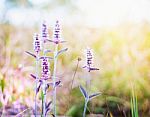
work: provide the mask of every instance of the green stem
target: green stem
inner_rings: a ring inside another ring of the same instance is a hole
[[[135,91],[135,87],[131,84],[132,88],[132,91],[131,95],[132,93],[131,98],[131,109],[132,117],[138,117],[138,109],[137,96]]]
[[[90,83],[91,85],[90,76],[90,72],[89,72],[85,75],[87,75],[86,80],[86,89],[88,96],[90,92]],[[85,102],[83,114],[83,117],[85,117],[86,113],[87,106],[89,99],[87,98],[86,97]]]
[[[71,81],[71,85],[69,89],[69,98],[68,109],[71,101],[71,91],[73,87],[73,84],[75,79],[75,75],[76,75],[79,64],[79,60],[80,62],[79,58],[78,60],[75,71],[74,72],[73,77]]]
[[[56,117],[56,92],[57,92],[55,84],[56,80],[56,74],[57,60],[57,55],[56,57],[58,50],[58,44],[56,44],[54,54],[54,64],[53,77],[53,89],[54,87],[53,91],[54,89],[53,94],[53,113],[55,117]]]
[[[79,60],[78,60],[76,68],[74,73],[73,76],[71,83],[70,91],[71,93],[71,89],[72,90],[75,77],[79,64]]]
[[[90,73],[91,72],[86,73],[86,90],[89,95],[91,87],[91,82]]]
[[[43,92],[42,90],[43,94],[43,102],[42,106],[43,110],[43,114],[42,112],[43,117],[45,117],[46,107],[46,84],[47,84],[46,80],[43,80],[43,87],[42,88]],[[43,48],[44,58],[46,56],[45,49],[45,44],[43,44]]]
[[[5,105],[3,105],[2,110],[2,112],[1,117],[6,117],[4,116],[5,114]]]
[[[84,108],[83,117],[87,116],[86,115],[86,111],[88,102],[88,99],[85,99],[85,103]]]
[[[46,108],[46,104],[45,106],[46,102],[46,93],[45,89],[46,85],[46,81],[44,79],[43,84],[44,84],[43,87],[43,117],[45,117]]]
[[[38,66],[39,68],[39,54],[37,52],[36,65],[36,69],[35,67],[36,71],[36,77],[35,90],[35,117],[36,117],[37,113],[37,93],[36,91],[37,89],[38,80],[39,76],[38,78],[39,71]]]

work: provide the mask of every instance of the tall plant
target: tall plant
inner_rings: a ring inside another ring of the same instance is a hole
[[[42,88],[42,114],[41,112],[42,117],[46,117],[47,112],[51,109],[50,108],[51,101],[48,102],[50,103],[47,103],[46,98],[46,94],[48,89],[51,84],[48,80],[50,79],[50,74],[49,59],[53,59],[45,54],[48,54],[46,53],[51,51],[47,49],[46,50],[45,44],[49,39],[48,35],[48,31],[46,23],[44,22],[42,25],[42,29],[40,39],[38,35],[39,34],[35,34],[34,41],[33,45],[34,47],[35,54],[34,54],[30,52],[26,51],[26,53],[32,56],[36,59],[36,65],[35,69],[36,73],[35,74],[31,74],[32,78],[36,79],[35,80],[35,104],[34,113],[35,117],[38,115],[37,110],[37,95],[41,88]],[[39,76],[39,63],[41,63],[41,76]]]
[[[82,84],[81,86],[80,84],[79,88],[84,97],[85,102],[84,105],[83,117],[87,116],[86,115],[86,111],[87,105],[89,101],[97,96],[98,96],[102,93],[99,92],[91,94],[89,93],[90,89],[90,80],[89,75],[91,74],[89,74],[91,71],[100,70],[97,68],[93,67],[93,54],[91,49],[89,48],[87,48],[86,51],[86,65],[82,68],[85,68],[86,69],[88,73],[88,78],[86,78],[86,88],[83,88]]]
[[[55,94],[57,94],[56,83],[55,85],[56,79],[56,74],[57,64],[58,56],[62,53],[68,50],[68,48],[62,49],[63,50],[58,50],[58,48],[60,44],[66,42],[62,40],[61,33],[61,28],[59,22],[60,21],[56,21],[53,32],[53,39],[52,40],[48,40],[53,43],[54,43],[55,49],[53,53],[54,64],[53,69],[53,77],[52,75],[53,83],[53,113],[55,117],[56,117],[56,99],[57,95]]]
[[[35,75],[31,74],[31,76],[33,76],[35,80],[35,98],[34,103],[35,103],[34,107],[35,105],[34,109],[35,113],[34,111],[35,115],[35,117],[36,117],[37,113],[37,90],[38,86],[39,74],[39,54],[42,49],[42,44],[38,34],[35,33],[33,39],[34,40],[33,43],[33,47],[35,54],[33,54],[27,51],[25,52],[28,53],[30,55],[31,55],[36,59],[35,64],[36,62],[35,71]]]

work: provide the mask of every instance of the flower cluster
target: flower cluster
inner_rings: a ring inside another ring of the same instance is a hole
[[[42,50],[41,41],[39,38],[39,35],[38,34],[34,34],[34,38],[33,36],[34,40],[33,44],[34,50],[37,54],[38,53]]]
[[[56,87],[57,87],[61,85],[61,80],[58,80],[58,81],[54,78],[56,78],[56,69],[57,57],[62,53],[68,50],[68,48],[63,49],[59,50],[58,45],[59,43],[63,43],[65,41],[61,41],[61,36],[60,32],[61,32],[60,28],[59,21],[56,21],[56,22],[53,34],[53,39],[51,40],[49,39],[48,30],[46,23],[44,21],[41,27],[41,32],[40,39],[38,34],[35,34],[34,37],[33,47],[36,54],[27,51],[25,52],[35,58],[36,62],[36,64],[35,68],[36,74],[31,74],[31,77],[35,79],[35,84],[36,88],[35,95],[35,114],[34,112],[35,117],[36,117],[37,113],[37,95],[40,90],[42,90],[42,95],[43,93],[42,100],[42,110],[43,110],[41,114],[44,117],[46,117],[46,115],[50,109],[51,102],[53,105],[53,110],[55,110],[53,113],[56,117]],[[54,56],[53,58],[47,55],[48,52],[52,52],[51,50],[47,49],[46,44],[44,44],[48,42],[48,41],[52,42],[55,44],[55,48],[56,48],[54,52]],[[47,100],[46,98],[48,89],[50,86],[54,86],[53,91],[55,95],[53,95],[53,103],[51,100],[47,105]],[[53,77],[50,76],[50,65],[49,60],[52,59],[54,60],[54,64]],[[41,64],[41,69],[38,69],[39,65],[40,62]],[[41,70],[41,74],[39,77],[39,70]],[[53,81],[51,82],[52,79],[50,78],[53,78]]]
[[[33,44],[34,50],[36,54],[32,54],[31,52],[26,51],[26,53],[36,58],[36,64],[35,68],[36,74],[31,74],[31,75],[35,80],[36,89],[35,92],[35,104],[34,113],[35,117],[37,117],[37,96],[39,95],[37,95],[40,90],[42,90],[41,96],[42,100],[42,111],[41,115],[42,117],[46,117],[51,106],[50,107],[51,103],[53,107],[53,113],[52,115],[56,117],[56,106],[57,88],[55,87],[61,86],[61,80],[57,80],[56,77],[57,64],[58,56],[62,53],[67,51],[69,49],[67,48],[66,48],[59,50],[59,44],[64,42],[66,41],[62,41],[61,34],[61,30],[59,22],[57,20],[54,28],[52,40],[49,39],[48,30],[47,26],[45,22],[43,22],[41,29],[41,34],[40,39],[38,34],[36,34],[34,36],[34,40]],[[96,97],[101,94],[99,92],[97,93],[89,94],[89,90],[85,88],[80,85],[79,87],[82,94],[83,94],[85,101],[83,116],[84,117],[85,117],[87,105],[90,100]],[[85,69],[89,72],[93,70],[100,70],[97,68],[93,67],[93,54],[91,49],[87,47],[86,52],[86,65],[82,68],[87,68]],[[48,101],[46,97],[47,96],[48,88],[51,86],[53,86],[53,97],[52,101],[46,102]],[[49,42],[47,41],[53,42],[55,47],[55,51],[54,52],[48,49],[47,48],[45,43]],[[53,68],[53,74],[51,78],[50,76],[50,66],[49,59],[51,59],[54,61]],[[53,52],[53,58],[47,55],[48,52]],[[38,69],[39,65],[40,62],[41,64],[41,69]],[[78,58],[78,62],[79,61],[82,59]],[[41,74],[40,75],[39,70],[41,70]],[[87,82],[86,84],[91,81],[85,81]],[[52,83],[51,81],[52,79]]]

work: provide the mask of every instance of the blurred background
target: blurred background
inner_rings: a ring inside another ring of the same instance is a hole
[[[33,58],[25,54],[25,50],[33,52],[33,33],[40,33],[41,23],[45,20],[48,25],[50,38],[52,38],[52,33],[55,22],[57,20],[61,21],[62,33],[62,37],[68,42],[60,46],[60,48],[69,48],[67,52],[60,56],[57,69],[57,75],[61,77],[63,85],[62,87],[58,88],[58,98],[57,102],[59,115],[63,115],[67,114],[76,117],[81,117],[83,105],[84,103],[83,98],[78,88],[78,85],[83,84],[86,77],[86,73],[82,68],[85,62],[84,49],[91,47],[94,53],[94,65],[100,69],[99,71],[95,71],[90,74],[92,79],[91,91],[94,92],[99,91],[103,94],[89,103],[89,109],[88,113],[93,114],[101,114],[106,115],[106,113],[110,113],[114,116],[119,117],[126,117],[130,116],[131,83],[134,85],[138,100],[139,113],[141,117],[150,117],[150,37],[150,0],[0,0],[0,89],[0,108],[1,106],[0,112],[2,111],[4,106],[8,108],[7,112],[12,113],[12,109],[18,108],[19,105],[26,106],[23,108],[32,108],[34,105],[34,80],[30,77],[30,73],[34,73],[35,62]],[[82,59],[79,63],[73,86],[70,92],[68,86],[69,86],[76,68],[79,56]],[[50,43],[49,48],[53,50],[54,45]],[[48,100],[51,100],[51,91],[50,89]],[[70,103],[68,105],[68,98],[70,99]],[[17,113],[23,110],[16,110]],[[51,67],[54,66],[52,62]]]

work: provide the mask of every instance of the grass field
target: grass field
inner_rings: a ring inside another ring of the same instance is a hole
[[[82,114],[84,102],[82,95],[78,87],[80,84],[84,85],[84,79],[88,76],[83,68],[85,62],[84,57],[84,50],[87,46],[92,48],[94,53],[94,63],[100,70],[91,73],[92,83],[91,89],[93,92],[96,91],[102,92],[102,95],[94,99],[90,102],[88,106],[89,110],[87,113],[96,114],[101,114],[107,116],[111,116],[118,117],[122,116],[127,117],[131,115],[130,103],[132,86],[133,84],[135,87],[135,91],[137,95],[139,116],[142,117],[146,117],[150,116],[150,69],[150,24],[145,22],[146,23],[133,24],[135,23],[127,23],[121,24],[114,28],[91,28],[80,25],[70,26],[62,26],[62,32],[63,38],[67,41],[64,45],[60,45],[59,48],[67,47],[68,51],[64,54],[60,56],[58,61],[56,75],[61,78],[63,86],[58,88],[57,95],[57,110],[58,115],[63,115],[68,114],[77,117],[81,116]],[[33,58],[28,56],[25,51],[29,50],[33,52],[32,46],[33,41],[32,37],[34,32],[39,31],[39,28],[35,27],[19,27],[8,24],[1,24],[0,27],[0,86],[1,89],[0,92],[1,98],[0,102],[1,112],[3,107],[6,107],[6,112],[8,111],[7,107],[12,109],[20,107],[15,107],[18,103],[18,105],[27,106],[23,108],[34,108],[34,80],[31,78],[30,73],[35,73],[34,69],[35,63]],[[79,58],[81,58],[76,74],[74,78],[73,87],[69,93],[69,87],[71,83],[77,64]],[[49,88],[48,99],[52,99],[51,89]],[[53,51],[53,44],[49,44],[48,47]],[[50,27],[49,32],[50,36],[52,36],[52,30]],[[24,110],[24,109],[16,111],[18,113]],[[53,61],[51,64],[51,70],[53,67]],[[41,102],[39,100],[38,107]],[[68,99],[70,101],[68,104]]]

